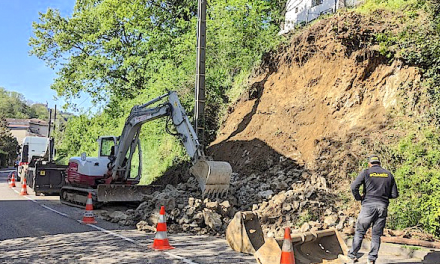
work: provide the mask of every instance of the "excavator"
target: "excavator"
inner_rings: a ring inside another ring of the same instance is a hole
[[[178,137],[189,155],[193,165],[189,170],[198,180],[203,195],[214,196],[221,196],[227,193],[229,187],[232,170],[231,166],[228,162],[218,161],[210,161],[205,155],[202,147],[185,111],[180,102],[176,92],[171,91],[152,100],[142,105],[133,106],[120,136],[103,136],[98,138],[99,148],[99,157],[88,157],[84,154],[80,157],[70,158],[67,169],[66,184],[62,187],[60,195],[61,202],[71,205],[85,205],[88,193],[92,193],[95,206],[110,202],[131,202],[142,201],[146,195],[150,194],[159,189],[161,186],[145,185],[138,185],[142,172],[142,154],[139,137],[142,124],[163,117],[167,118],[166,131],[171,132],[168,125],[172,122],[177,132],[173,134]],[[132,161],[136,151],[138,163],[132,166]],[[166,97],[168,100],[154,107],[149,107],[157,103],[163,101]],[[137,166],[137,172],[133,173],[131,168]]]
[[[110,202],[131,202],[142,201],[146,195],[162,188],[161,186],[147,185],[138,185],[142,172],[142,153],[139,138],[140,129],[144,123],[163,117],[167,118],[168,123],[172,123],[177,131],[176,135],[182,143],[191,159],[192,165],[189,172],[197,178],[203,196],[221,196],[226,194],[229,187],[232,170],[230,163],[219,161],[211,161],[204,153],[203,137],[204,133],[205,81],[206,16],[206,15],[206,0],[199,0],[198,10],[197,52],[195,94],[194,124],[193,128],[184,109],[179,100],[176,92],[169,92],[144,104],[133,107],[125,123],[122,133],[119,137],[111,136],[103,136],[98,139],[99,147],[99,157],[86,157],[85,152],[79,157],[70,158],[67,170],[66,183],[62,188],[60,194],[60,199],[63,203],[75,206],[80,206],[86,203],[88,193],[91,192],[95,206]],[[132,172],[131,165],[137,149],[137,172]],[[156,103],[164,101],[166,97],[168,101],[153,107]],[[167,125],[166,131],[172,134]]]

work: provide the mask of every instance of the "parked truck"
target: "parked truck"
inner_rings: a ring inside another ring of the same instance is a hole
[[[18,180],[24,179],[24,175],[27,170],[30,161],[33,157],[38,158],[45,157],[46,153],[49,143],[49,138],[46,137],[28,136],[23,139],[20,155],[19,157],[18,172]]]
[[[58,164],[53,160],[54,152],[54,138],[48,138],[48,143],[46,147],[46,151],[42,157],[33,156],[30,158],[28,167],[26,171],[25,176],[27,183],[34,191],[36,196],[41,193],[48,194],[59,194],[62,187],[65,183],[65,177],[66,173],[67,165],[62,165]]]

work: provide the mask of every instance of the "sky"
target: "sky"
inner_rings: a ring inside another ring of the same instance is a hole
[[[65,102],[61,98],[55,101],[56,92],[50,89],[50,87],[56,77],[56,71],[46,66],[44,61],[34,56],[29,55],[30,47],[28,44],[30,38],[33,34],[32,21],[39,22],[39,12],[45,13],[48,8],[58,9],[63,17],[71,16],[75,4],[75,0],[0,0],[0,86],[9,91],[15,91],[23,94],[26,99],[36,103],[48,103],[48,106],[52,108],[56,105],[60,108]],[[91,105],[90,100],[86,94],[74,102],[84,107],[88,107]]]

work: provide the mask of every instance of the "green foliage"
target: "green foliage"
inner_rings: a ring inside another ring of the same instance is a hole
[[[0,119],[0,167],[5,167],[13,164],[13,162],[17,157],[18,142],[17,142],[16,138],[12,136],[12,135],[7,127],[7,125],[6,121],[2,116]]]
[[[58,135],[58,152],[64,160],[85,151],[90,155],[98,149],[95,141],[99,135],[120,134],[126,117],[133,106],[142,104],[170,90],[178,91],[182,103],[190,116],[194,105],[193,100],[196,56],[197,0],[179,0],[163,1],[159,0],[78,0],[71,17],[61,17],[58,11],[50,9],[40,16],[40,21],[33,24],[35,36],[30,40],[33,54],[58,70],[57,78],[51,87],[68,100],[79,96],[81,92],[90,95],[94,101],[103,101],[108,104],[101,112],[92,117],[84,115],[70,119],[63,135]],[[246,79],[265,53],[276,47],[282,37],[277,35],[286,0],[269,1],[265,0],[214,0],[208,2],[207,15],[206,89],[207,96],[206,113],[206,128],[208,141],[214,139],[222,112],[229,100],[228,95],[236,96],[247,84]],[[142,131],[144,181],[149,181],[159,175],[175,162],[186,159],[184,151],[175,138],[165,133],[164,119],[144,125]]]
[[[400,143],[393,150],[391,163],[397,164],[395,174],[396,181],[398,185],[400,197],[390,204],[390,219],[389,224],[394,228],[402,228],[415,226],[419,226],[431,233],[440,236],[440,143],[439,130],[435,128],[426,128],[423,130],[415,132],[400,140]]]
[[[407,250],[414,251],[421,250],[421,247],[416,246],[412,246],[402,245],[402,248],[409,249]]]
[[[65,163],[66,163],[71,156],[79,156],[83,151],[89,156],[98,156],[98,151],[97,140],[99,136],[107,135],[111,135],[115,128],[110,118],[106,115],[101,114],[94,117],[90,118],[85,115],[75,116],[70,118],[64,130],[65,131],[55,133],[57,152],[57,158]]]
[[[363,5],[358,8],[359,11],[365,13],[370,13],[379,9],[382,9],[394,11],[399,11],[403,9],[419,8],[419,7],[424,4],[422,3],[427,1],[424,0],[367,0]]]
[[[312,214],[310,214],[308,210],[305,210],[299,215],[295,222],[295,223],[297,226],[301,226],[303,224],[316,219]]]
[[[426,87],[428,88],[429,97],[433,106],[429,113],[436,122],[440,124],[440,23],[440,3],[435,0],[370,0],[358,9],[361,12],[366,12],[371,13],[379,9],[384,9],[393,11],[398,13],[398,23],[400,26],[400,31],[390,31],[377,34],[376,39],[379,42],[381,54],[392,60],[396,57],[404,61],[410,65],[415,65],[421,68]]]
[[[39,104],[31,104],[27,103],[23,95],[19,93],[7,91],[5,88],[0,87],[0,116],[7,118],[15,118],[22,119],[31,118],[48,119],[48,114],[47,109],[45,105]]]

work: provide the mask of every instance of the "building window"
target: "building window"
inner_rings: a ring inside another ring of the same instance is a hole
[[[320,5],[323,3],[323,0],[312,0],[312,7]]]

